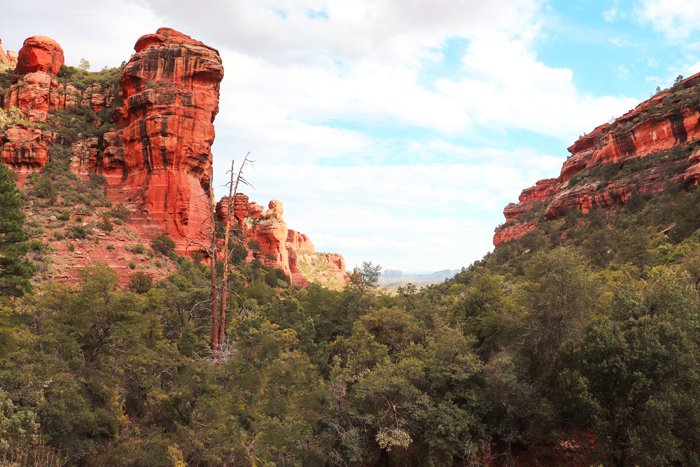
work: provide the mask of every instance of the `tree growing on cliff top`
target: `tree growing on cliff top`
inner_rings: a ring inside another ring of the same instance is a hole
[[[24,231],[23,225],[25,217],[21,210],[22,201],[17,190],[12,172],[4,165],[0,163],[0,295],[20,296],[33,289],[29,280],[35,272],[35,267],[24,257],[28,250],[28,236]]]

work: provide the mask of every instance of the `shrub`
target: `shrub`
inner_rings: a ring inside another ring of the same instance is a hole
[[[128,267],[133,270],[134,269],[136,268],[136,264],[132,261],[131,260],[128,264]]]
[[[145,250],[145,249],[142,243],[138,243],[134,248],[134,250],[136,253],[143,254]]]
[[[46,246],[42,241],[38,240],[31,240],[29,247],[30,251],[36,251],[41,252],[46,250]]]
[[[56,202],[57,198],[57,192],[53,185],[52,181],[48,178],[40,177],[36,182],[34,188],[35,194],[40,198],[49,198],[49,204],[52,205]]]
[[[110,219],[105,218],[102,222],[98,224],[98,227],[102,230],[106,232],[111,232],[114,228],[113,224],[108,220]]]
[[[86,238],[88,234],[86,230],[81,226],[75,226],[68,228],[66,231],[66,235],[68,238],[79,239],[84,239]]]
[[[161,234],[153,239],[151,242],[151,245],[154,251],[163,255],[167,256],[174,251],[176,245],[174,241],[165,234]]]
[[[114,245],[110,244],[106,246],[106,249],[109,250],[115,250],[115,249]]]
[[[70,219],[70,211],[66,210],[67,211],[63,211],[58,217],[59,220],[66,221]]]
[[[136,293],[140,294],[147,293],[153,286],[153,280],[152,276],[141,271],[139,271],[131,275],[128,286],[128,288]],[[134,263],[131,261],[130,265]]]
[[[127,219],[131,213],[124,205],[120,203],[120,204],[110,210],[106,213],[109,217],[113,217],[118,219],[123,220]]]

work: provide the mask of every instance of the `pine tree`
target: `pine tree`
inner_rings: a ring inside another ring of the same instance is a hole
[[[35,268],[31,262],[25,258],[28,248],[28,236],[25,232],[23,226],[25,216],[21,209],[22,202],[11,172],[5,165],[0,164],[0,295],[20,296],[32,289],[29,279],[35,273]]]

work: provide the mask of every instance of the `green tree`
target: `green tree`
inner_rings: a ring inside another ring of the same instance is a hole
[[[700,423],[700,372],[698,368],[697,348],[689,337],[676,326],[662,319],[647,316],[637,320],[631,319],[623,322],[603,321],[591,327],[581,341],[571,341],[562,348],[556,359],[552,374],[556,375],[556,383],[566,417],[576,420],[582,429],[594,429],[600,444],[595,451],[615,466],[638,465],[654,466],[679,465],[700,465],[696,449],[700,439],[697,428]]]
[[[152,247],[155,252],[160,253],[165,256],[167,256],[172,252],[173,252],[176,246],[175,242],[166,234],[162,234],[152,239],[151,244]]]
[[[350,275],[350,286],[359,291],[360,296],[364,295],[368,290],[376,289],[378,285],[378,280],[381,273],[381,265],[373,266],[371,262],[363,262],[362,266],[358,268],[356,267],[352,275]]]
[[[599,296],[597,283],[592,275],[583,265],[582,259],[573,251],[561,248],[544,253],[537,254],[527,266],[524,283],[519,297],[524,313],[521,323],[523,327],[521,331],[525,349],[533,364],[533,370],[540,374],[547,371],[559,347],[568,340],[578,336],[595,304],[595,300]]]
[[[20,296],[32,290],[30,279],[35,271],[35,267],[24,257],[28,250],[28,237],[23,228],[25,217],[21,210],[22,202],[13,179],[13,175],[4,164],[0,164],[0,295]]]

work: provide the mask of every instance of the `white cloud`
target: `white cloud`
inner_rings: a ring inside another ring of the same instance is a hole
[[[554,136],[569,141],[582,131],[588,131],[599,124],[603,116],[613,113],[621,114],[633,107],[639,102],[634,99],[608,96],[597,98],[581,94],[572,83],[572,70],[551,68],[538,61],[536,57],[522,41],[500,36],[486,40],[479,39],[472,42],[464,59],[466,69],[479,78],[465,79],[459,82],[440,80],[438,84],[442,92],[461,101],[465,108],[472,112],[475,120],[481,124],[520,128]]]
[[[77,66],[81,58],[87,59],[91,64],[91,70],[97,71],[106,66],[111,67],[118,66],[123,60],[127,60],[134,51],[133,46],[140,36],[146,33],[155,31],[163,23],[154,12],[136,1],[92,2],[81,0],[69,0],[58,2],[47,0],[34,0],[30,2],[7,2],[2,5],[3,28],[1,32],[4,48],[18,52],[26,38],[35,35],[45,35],[55,40],[62,46],[67,64]]]
[[[622,40],[616,37],[608,40],[608,42],[609,42],[616,46],[621,47],[630,45],[630,42],[626,40]]]
[[[666,35],[669,40],[677,42],[685,39],[700,28],[700,3],[695,1],[679,0],[642,0],[641,5],[635,11],[637,18],[644,23],[651,23],[654,29]]]
[[[616,7],[613,7],[609,9],[604,11],[603,11],[602,15],[604,19],[608,22],[613,22],[617,19],[618,15],[618,11]]]
[[[414,59],[425,47],[439,47],[447,37],[472,37],[493,29],[506,30],[519,33],[526,29],[533,14],[538,11],[541,0],[498,0],[487,2],[476,0],[399,1],[395,0],[299,0],[292,2],[281,0],[242,0],[234,2],[221,0],[207,2],[207,8],[192,8],[191,2],[180,0],[146,0],[149,5],[176,22],[182,22],[206,35],[208,40],[222,47],[281,63],[305,63],[318,61],[319,54],[345,60],[363,60],[369,57],[376,60],[401,62]],[[320,21],[309,17],[309,10],[324,12],[327,20]]]
[[[12,49],[30,34],[45,34],[62,43],[69,65],[84,57],[97,69],[127,61],[137,38],[162,26],[171,26],[220,50],[226,73],[221,89],[220,112],[216,120],[215,185],[223,185],[231,157],[240,160],[249,150],[258,162],[256,171],[247,175],[256,188],[250,198],[262,203],[274,198],[283,200],[289,227],[308,233],[320,250],[341,252],[350,266],[366,258],[397,269],[441,269],[466,265],[490,249],[494,226],[503,221],[502,208],[539,179],[558,175],[565,149],[579,134],[635,106],[637,101],[620,96],[591,96],[575,87],[571,69],[551,67],[537,58],[534,44],[544,36],[539,27],[541,0],[406,0],[214,0],[203,6],[180,0],[150,0],[102,2],[39,0],[3,6],[5,47]],[[467,139],[485,128],[492,133],[516,128],[552,136],[562,141],[561,157],[556,158],[532,149],[504,150],[501,141],[482,141],[483,149]],[[446,55],[445,42],[457,38],[466,44],[458,57]],[[448,79],[428,73],[434,66],[457,62]]]

